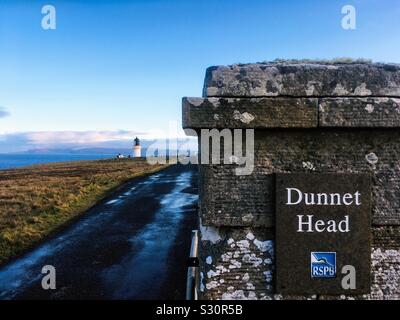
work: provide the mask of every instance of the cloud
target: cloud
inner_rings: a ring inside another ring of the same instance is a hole
[[[141,132],[129,131],[119,130],[121,131],[53,131],[33,132],[25,133],[25,135],[31,144],[39,146],[49,147],[64,146],[103,146],[104,144],[117,143],[123,141],[132,141],[136,135],[145,135]]]
[[[124,147],[130,147],[135,136],[141,136],[145,134],[141,132],[119,130],[121,131],[52,131],[32,132],[0,133],[0,153],[9,152],[17,152],[35,149],[68,149],[89,148],[102,147],[106,148],[113,147],[119,148]]]
[[[9,113],[4,107],[0,106],[0,118],[6,117],[10,115]]]
[[[133,139],[137,136],[142,140],[151,140],[160,137],[150,132],[146,133],[142,132],[122,130],[116,131],[48,131],[32,132],[0,133],[0,153],[6,153],[19,152],[38,149],[68,149],[73,150],[87,148],[132,148]]]

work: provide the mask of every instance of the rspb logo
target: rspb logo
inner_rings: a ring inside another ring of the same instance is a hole
[[[336,252],[311,252],[311,278],[329,278],[336,277]]]

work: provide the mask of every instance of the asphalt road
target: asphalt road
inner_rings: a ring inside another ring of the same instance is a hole
[[[170,167],[156,174],[127,183],[112,195],[91,209],[80,219],[51,239],[0,269],[0,299],[184,299],[186,268],[185,264],[189,253],[191,229],[196,228],[197,188],[196,167],[183,165]],[[41,271],[44,265],[53,265],[56,270],[56,290],[43,290],[41,284],[43,275]]]

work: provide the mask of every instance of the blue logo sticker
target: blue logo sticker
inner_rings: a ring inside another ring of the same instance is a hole
[[[311,278],[329,278],[336,277],[336,252],[311,252]]]

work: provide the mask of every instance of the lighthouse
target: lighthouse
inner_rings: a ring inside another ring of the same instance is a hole
[[[137,136],[134,140],[133,153],[134,158],[138,158],[141,157],[141,148],[140,141]]]

